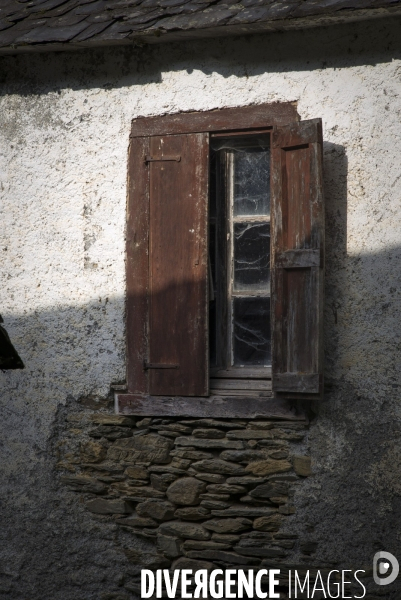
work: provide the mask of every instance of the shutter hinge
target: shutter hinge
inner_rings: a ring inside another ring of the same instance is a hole
[[[178,155],[154,156],[146,155],[144,161],[146,163],[150,162],[165,161],[172,161],[179,162],[181,161],[181,157],[182,156]]]
[[[153,369],[177,369],[179,368],[179,364],[159,363],[149,363],[145,361],[144,360],[143,366],[144,370]]]

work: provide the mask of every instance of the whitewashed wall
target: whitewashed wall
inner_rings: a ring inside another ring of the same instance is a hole
[[[241,38],[168,45],[0,58],[0,314],[27,368],[23,371],[0,373],[2,428],[5,456],[0,468],[8,475],[21,473],[20,488],[10,483],[17,505],[26,503],[26,473],[41,461],[52,434],[52,426],[58,407],[83,396],[106,397],[111,384],[125,379],[124,304],[124,243],[127,155],[131,118],[141,116],[281,101],[296,101],[301,119],[322,117],[324,130],[327,215],[326,377],[332,385],[310,439],[317,474],[337,471],[358,447],[358,434],[373,435],[379,422],[386,451],[393,452],[386,424],[400,423],[401,411],[398,397],[400,381],[401,135],[401,55],[398,45],[400,20],[393,18],[386,21]],[[397,485],[393,474],[384,472],[372,457],[363,463],[365,481],[377,491],[385,486],[392,496]],[[300,494],[299,503],[307,507],[307,497],[326,498],[321,478]]]

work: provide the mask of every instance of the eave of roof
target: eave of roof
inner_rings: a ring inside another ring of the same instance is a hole
[[[401,0],[0,0],[0,54],[13,54],[22,52],[68,50],[114,45],[141,45],[145,43],[235,35],[241,35],[266,31],[296,29],[391,16],[401,15]]]

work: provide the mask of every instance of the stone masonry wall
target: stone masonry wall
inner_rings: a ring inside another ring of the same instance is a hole
[[[284,421],[262,420],[237,420],[174,418],[139,418],[84,411],[68,415],[68,429],[60,447],[58,467],[62,472],[61,482],[79,495],[79,500],[97,520],[114,522],[125,536],[118,541],[120,548],[134,566],[124,586],[125,592],[140,596],[140,568],[202,569],[223,568],[281,568],[283,573],[288,566],[302,571],[315,565],[313,558],[318,546],[314,540],[299,538],[291,529],[291,516],[296,512],[292,500],[295,490],[311,472],[311,457],[300,454],[299,448],[308,432],[308,420],[304,418]],[[139,535],[150,543],[141,551],[132,542]]]

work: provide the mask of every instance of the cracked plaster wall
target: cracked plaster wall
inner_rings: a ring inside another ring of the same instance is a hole
[[[398,18],[387,20],[321,29],[158,46],[8,57],[0,58],[0,253],[1,259],[0,308],[8,331],[27,368],[23,371],[0,373],[2,461],[2,594],[8,598],[89,599],[117,591],[125,567],[113,544],[113,525],[96,523],[58,481],[54,472],[56,447],[70,409],[82,397],[88,406],[105,407],[111,382],[124,381],[124,240],[127,144],[132,117],[278,101],[296,101],[301,119],[323,117],[325,147],[324,154],[327,212],[327,262],[325,323],[327,391],[303,449],[312,455],[314,474],[297,492],[292,526],[317,541],[324,560],[338,560],[363,568],[377,548],[401,554],[401,543],[396,525],[401,515],[399,479],[400,387],[400,259],[401,54]]]

